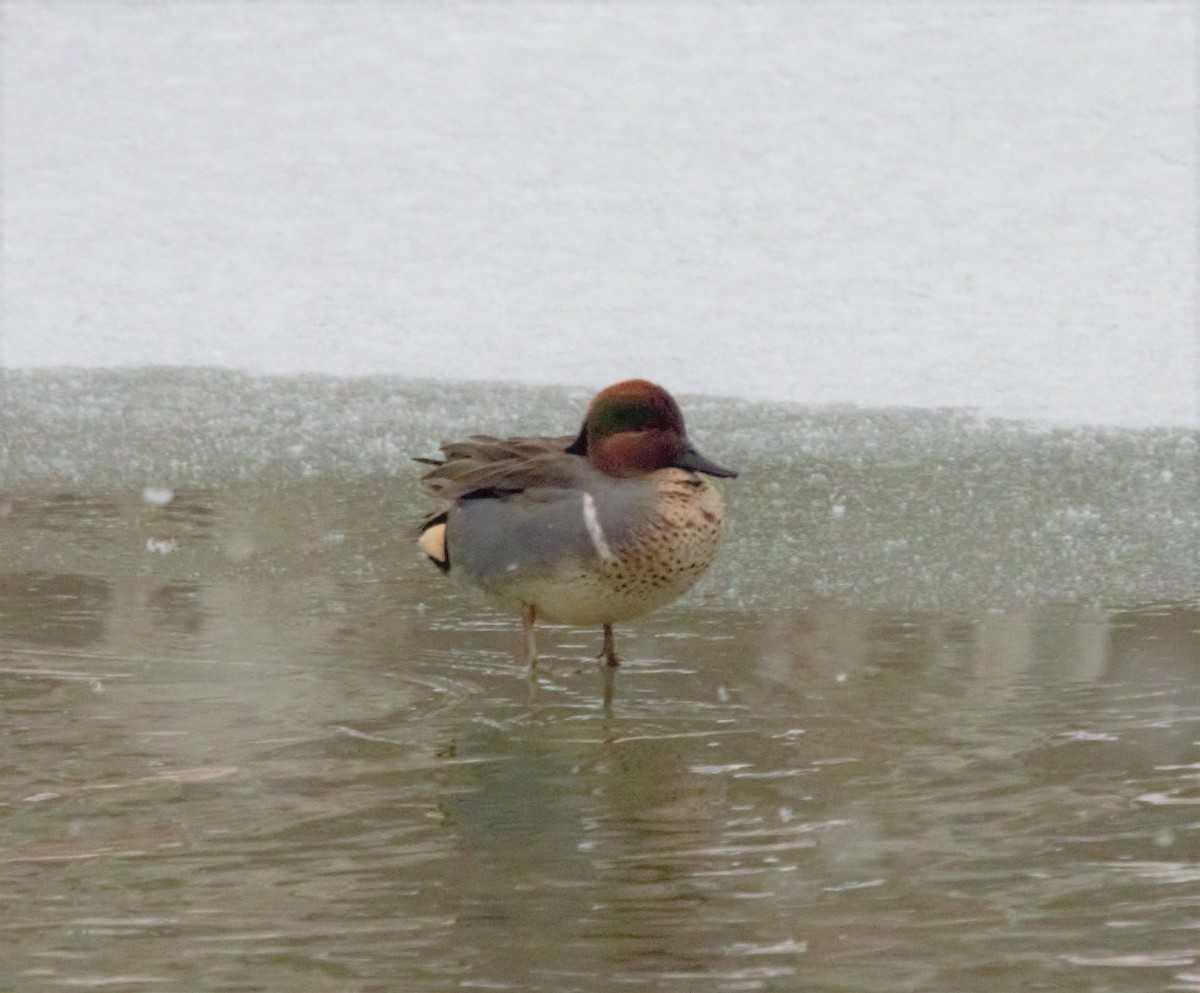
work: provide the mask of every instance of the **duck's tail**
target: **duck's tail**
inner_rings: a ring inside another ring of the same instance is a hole
[[[446,536],[446,526],[448,511],[441,511],[426,519],[421,526],[418,538],[418,546],[435,565],[444,573],[450,572],[450,562]]]

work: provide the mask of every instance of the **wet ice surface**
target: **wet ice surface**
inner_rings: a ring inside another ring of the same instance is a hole
[[[734,525],[717,566],[684,601],[617,630],[624,657],[613,715],[600,710],[599,632],[561,627],[544,631],[545,668],[534,698],[510,657],[516,626],[418,560],[409,529],[425,508],[409,458],[465,431],[571,431],[588,396],[583,391],[319,378],[256,380],[225,372],[13,373],[0,409],[0,701],[4,974],[15,989],[346,990],[722,990],[1200,989],[1197,931],[1200,609],[1195,432],[1052,429],[947,412],[860,412],[684,398],[690,431],[703,452],[743,472],[726,486]]]
[[[684,397],[689,430],[701,451],[742,471],[742,480],[725,488],[733,509],[730,543],[699,595],[727,609],[779,609],[811,596],[838,595],[881,606],[990,609],[1050,600],[1125,604],[1185,597],[1196,589],[1198,433],[1192,430],[1061,427],[997,420],[961,411],[867,411]],[[474,432],[562,434],[576,430],[592,391],[503,385],[456,385],[398,379],[260,378],[219,370],[65,371],[3,373],[6,403],[0,406],[0,475],[9,489],[151,496],[178,488],[212,488],[234,483],[288,490],[305,480],[345,481],[350,491],[369,483],[380,487],[381,509],[392,514],[381,536],[408,550],[399,533],[431,505],[418,494],[413,456],[435,454],[438,442]]]

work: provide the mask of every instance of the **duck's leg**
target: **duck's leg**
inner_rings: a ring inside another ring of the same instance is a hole
[[[520,661],[527,665],[532,669],[536,667],[536,659],[537,655],[534,625],[536,618],[536,606],[528,604],[521,604],[521,614],[523,629],[522,656]]]
[[[620,661],[615,651],[613,632],[612,625],[608,623],[603,624],[604,638],[602,650],[600,658],[604,659],[607,665],[611,667],[616,667],[620,665]]]
[[[603,704],[603,710],[606,715],[611,716],[613,712],[613,703],[615,692],[615,683],[618,670],[617,666],[605,665],[602,669],[604,681]]]

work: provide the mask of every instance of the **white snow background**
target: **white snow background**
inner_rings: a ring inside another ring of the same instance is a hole
[[[629,374],[653,377],[675,391],[821,404],[977,407],[988,414],[1068,423],[1196,425],[1196,14],[1192,3],[1000,2],[676,3],[93,2],[6,0],[2,18],[3,238],[0,367],[214,366],[260,373],[375,374],[598,387]]]

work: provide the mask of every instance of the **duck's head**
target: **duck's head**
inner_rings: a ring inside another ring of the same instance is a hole
[[[673,467],[718,477],[735,477],[736,473],[720,466],[698,453],[687,438],[682,414],[675,400],[661,387],[640,378],[620,382],[604,389],[592,400],[579,435],[566,451],[585,457],[602,472],[615,477],[634,477],[665,468]]]

